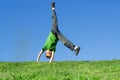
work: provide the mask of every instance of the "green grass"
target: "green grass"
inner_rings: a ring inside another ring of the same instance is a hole
[[[51,64],[50,64],[47,62],[36,63],[34,62],[18,62],[14,63],[10,62],[0,62],[0,80],[120,80],[120,60],[113,60],[109,61],[97,61],[89,62],[79,61],[59,62],[54,62]]]

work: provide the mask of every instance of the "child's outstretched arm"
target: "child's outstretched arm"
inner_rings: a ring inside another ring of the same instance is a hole
[[[38,55],[37,58],[37,63],[38,63],[41,56],[44,51],[42,50],[41,50]]]
[[[53,61],[54,57],[54,51],[52,51],[52,55],[49,62],[50,63]]]

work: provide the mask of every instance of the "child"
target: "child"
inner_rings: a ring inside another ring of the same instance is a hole
[[[57,16],[55,10],[55,2],[52,2],[52,28],[47,39],[45,44],[44,45],[44,46],[40,52],[39,53],[37,57],[37,62],[39,62],[39,60],[43,52],[46,50],[47,54],[48,52],[52,54],[49,62],[50,64],[52,62],[54,58],[54,54],[56,50],[56,46],[58,41],[60,40],[64,45],[72,51],[75,51],[76,53],[76,57],[78,54],[80,49],[81,48],[75,45],[70,41],[59,31],[58,26]]]

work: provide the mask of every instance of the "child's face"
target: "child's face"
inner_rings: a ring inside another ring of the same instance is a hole
[[[49,50],[46,51],[46,56],[47,58],[51,58],[52,54],[53,53]]]
[[[47,53],[51,54],[52,52],[50,50],[46,50],[46,54]]]

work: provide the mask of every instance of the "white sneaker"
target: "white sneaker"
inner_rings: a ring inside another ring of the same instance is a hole
[[[74,50],[75,50],[76,54],[76,56],[77,56],[80,50],[80,47],[76,46]]]

